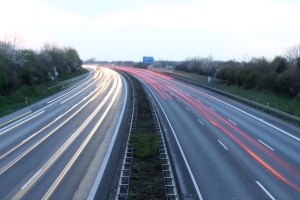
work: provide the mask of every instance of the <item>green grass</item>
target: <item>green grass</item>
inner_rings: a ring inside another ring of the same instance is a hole
[[[242,97],[259,103],[265,105],[267,105],[273,108],[287,113],[296,116],[300,117],[300,100],[298,96],[293,97],[286,95],[267,90],[265,90],[245,89],[245,88],[232,85],[228,85],[223,83],[214,83],[214,84],[218,89],[237,95]]]
[[[12,112],[16,111],[20,109],[36,102],[40,100],[57,92],[57,90],[49,90],[47,89],[47,85],[40,85],[32,86],[24,85],[11,94],[6,96],[0,96],[0,116],[4,116]],[[26,102],[26,98],[27,100],[27,105]]]
[[[134,146],[134,156],[138,158],[146,158],[154,155],[158,153],[158,138],[156,134],[157,133],[134,133],[136,134],[132,134],[132,138]]]
[[[59,82],[64,80],[59,80],[57,81],[51,82],[43,84],[30,86],[28,85],[24,85],[17,89],[9,95],[5,95],[5,96],[0,95],[0,117],[7,115],[13,112],[23,108],[27,106],[37,102],[45,98],[65,89],[66,88],[59,87],[55,87],[51,89],[47,89],[55,85],[59,84]],[[75,73],[66,77],[69,79],[83,74],[87,72],[86,70],[82,70],[81,72]],[[26,102],[26,98],[27,100],[27,105]]]
[[[137,95],[137,102],[138,106],[137,113],[137,122],[136,133],[131,133],[131,141],[133,141],[133,148],[134,146],[132,165],[130,179],[130,183],[128,197],[129,200],[134,199],[166,199],[166,193],[162,169],[161,160],[159,152],[158,137],[155,131],[151,109],[150,104],[144,91],[144,89],[138,81],[134,78],[129,75],[136,91]]]
[[[283,94],[268,90],[262,90],[248,89],[234,85],[229,85],[221,81],[216,79],[212,79],[212,82],[208,83],[207,81],[207,77],[191,73],[176,71],[169,75],[174,75],[201,83],[230,93],[259,103],[264,105],[268,105],[273,108],[287,113],[295,116],[300,117],[300,97],[292,97],[288,95]]]

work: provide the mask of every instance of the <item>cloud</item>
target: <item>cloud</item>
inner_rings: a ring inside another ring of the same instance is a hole
[[[85,58],[93,57],[96,52],[106,57],[117,57],[121,58],[125,55],[134,57],[134,51],[120,52],[129,46],[133,49],[137,49],[141,52],[158,53],[162,59],[165,55],[170,59],[172,54],[178,56],[181,52],[185,57],[188,52],[192,56],[202,53],[206,55],[212,54],[217,58],[222,58],[230,56],[235,57],[249,52],[254,55],[268,54],[279,52],[285,44],[286,47],[299,43],[300,28],[297,24],[297,20],[300,19],[300,7],[272,0],[216,0],[174,1],[167,3],[160,1],[156,3],[143,3],[139,6],[120,8],[92,15],[75,14],[44,4],[37,0],[10,0],[0,4],[3,8],[0,13],[2,34],[16,33],[22,36],[26,47],[39,48],[46,42],[56,42],[61,45],[78,48]],[[143,43],[146,39],[148,42],[145,48]],[[98,6],[111,3],[105,2]]]
[[[202,1],[193,1],[192,3],[168,5],[163,4],[151,6],[140,9],[120,11],[108,14],[105,16],[100,18],[95,21],[96,26],[106,28],[123,28],[143,25],[155,27],[174,28],[189,28],[216,31],[224,31],[230,33],[255,33],[270,30],[290,29],[300,31],[300,27],[296,27],[295,20],[300,18],[300,7],[294,7],[290,5],[275,1],[265,0],[208,0]]]
[[[53,8],[34,0],[28,0],[24,1],[20,0],[12,0],[6,1],[1,5],[6,8],[0,11],[1,25],[4,29],[1,33],[8,34],[16,34],[20,35],[24,38],[24,42],[33,44],[33,46],[40,45],[48,41],[54,41],[60,39],[59,35],[74,29],[74,27],[78,29],[78,27],[86,27],[90,26],[89,21],[86,17],[78,15],[67,13],[62,12],[54,9]]]

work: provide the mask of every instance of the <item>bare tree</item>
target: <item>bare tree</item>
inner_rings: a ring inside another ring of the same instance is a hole
[[[285,55],[288,61],[293,64],[299,67],[300,67],[300,44],[293,46],[288,48],[286,51]]]
[[[19,56],[20,58],[18,49],[20,48],[22,41],[22,37],[16,34],[14,34],[10,36],[6,35],[4,37],[0,43],[0,51],[2,51],[6,58],[14,62]]]

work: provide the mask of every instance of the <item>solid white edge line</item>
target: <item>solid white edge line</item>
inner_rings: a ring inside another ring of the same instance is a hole
[[[184,154],[178,139],[170,122],[164,110],[156,97],[146,84],[144,84],[152,94],[153,96],[156,100],[156,101],[160,107],[170,127],[177,144],[183,158],[186,166],[187,166],[188,171],[190,175],[196,191],[198,196],[200,200],[203,200],[203,198],[201,194],[198,186],[191,170],[189,166],[186,158]]]
[[[275,199],[265,188],[259,181],[256,181],[256,182],[263,191],[273,200],[275,200]]]
[[[223,147],[224,148],[227,150],[229,149],[218,139],[218,141]]]
[[[32,112],[33,111],[27,111],[27,112],[20,115],[14,118],[2,123],[1,125],[0,123],[0,126],[3,126],[7,124],[20,118]]]
[[[185,107],[187,111],[191,111],[190,110],[187,106]]]
[[[194,88],[183,84],[179,82],[176,82],[187,87],[191,88],[191,89],[203,94],[224,104],[232,108],[236,109],[236,110],[245,114],[252,118],[265,124],[266,125],[267,125],[273,128],[290,137],[300,142],[300,138],[297,137],[277,127],[259,118],[236,107],[217,98],[200,91]]]
[[[29,116],[26,117],[28,118],[24,120],[19,122],[18,120],[15,124],[14,122],[11,127],[9,127],[6,129],[0,132],[0,136],[1,135],[21,125],[34,118],[40,115],[46,111],[44,110],[43,110],[38,113],[31,113],[33,114]],[[34,114],[35,114],[36,115],[32,115]]]
[[[15,127],[8,129],[10,130],[18,126],[19,125],[14,125],[19,123],[22,124],[33,118],[32,116],[37,113],[40,113],[37,115],[41,114],[41,111],[44,112],[46,111],[44,110],[53,104],[51,102],[47,102],[47,105],[40,109],[32,113],[31,113],[27,116],[22,119],[16,120],[18,121],[11,123],[13,124],[8,125],[8,127],[10,127],[14,126]],[[6,132],[8,132],[4,129],[7,129],[7,127],[3,127],[5,128],[1,128],[0,131],[0,135],[1,135]],[[65,95],[72,91],[72,90],[67,93],[63,95]],[[30,118],[30,119],[26,119],[28,118],[30,117],[32,117]],[[21,121],[26,120],[23,122]],[[4,130],[5,130],[6,131],[1,131]],[[74,90],[77,88],[73,89]],[[63,96],[62,94],[61,96]]]
[[[121,117],[120,117],[114,132],[113,137],[111,141],[106,154],[104,158],[103,163],[97,175],[93,185],[87,198],[87,200],[93,200],[97,191],[99,185],[103,175],[104,171],[106,167],[115,142],[117,134],[119,130],[122,120],[127,102],[128,91],[127,90],[127,83],[122,76],[120,76],[123,80],[125,84],[126,88],[125,93],[125,102],[122,109],[121,114],[122,112]]]
[[[258,141],[267,147],[271,150],[273,151],[275,150],[268,145],[259,139],[258,140]]]

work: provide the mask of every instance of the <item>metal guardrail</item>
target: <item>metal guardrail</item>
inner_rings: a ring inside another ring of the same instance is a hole
[[[119,182],[116,196],[115,200],[127,200],[129,187],[130,176],[131,172],[131,168],[133,156],[133,151],[134,147],[133,145],[133,141],[131,141],[131,134],[136,132],[137,116],[137,95],[133,86],[131,82],[132,87],[133,97],[133,107],[130,125],[129,133],[123,161],[122,166]]]
[[[48,89],[52,89],[58,87],[62,86],[61,87],[63,88],[71,86],[82,80],[88,76],[89,74],[87,73],[85,74],[83,74],[79,76],[69,79],[62,81],[57,84],[53,86],[48,88]]]
[[[166,145],[160,124],[159,120],[154,103],[154,102],[146,87],[144,85],[144,90],[146,91],[148,99],[150,103],[151,109],[152,114],[156,132],[158,137],[159,146],[159,150],[162,166],[162,168],[164,179],[166,191],[167,200],[177,200],[179,199],[178,192],[176,185],[176,183],[170,160],[168,154]]]
[[[176,76],[171,76],[179,80],[193,84],[219,93],[233,98],[251,105],[263,110],[273,113],[283,118],[284,118],[296,121],[294,122],[300,123],[300,118],[296,116],[289,114],[273,108],[269,106],[261,104],[251,100],[235,95],[213,87],[208,85],[202,84],[198,82],[186,79]]]
[[[153,120],[155,128],[158,138],[159,146],[159,150],[162,166],[162,171],[163,171],[166,193],[167,200],[179,200],[178,191],[176,186],[176,182],[174,176],[167,150],[166,145],[156,110],[151,96],[144,86],[144,90],[147,94],[147,97],[150,103],[152,116],[153,116]],[[131,171],[131,167],[133,155],[134,146],[133,145],[133,141],[130,140],[131,134],[136,131],[137,115],[137,95],[131,83],[133,94],[133,108],[130,126],[130,129],[128,137],[127,146],[125,152],[124,160],[123,160],[121,173],[119,183],[115,200],[127,200],[128,195],[130,175]],[[128,76],[121,72],[119,72],[126,76]]]

